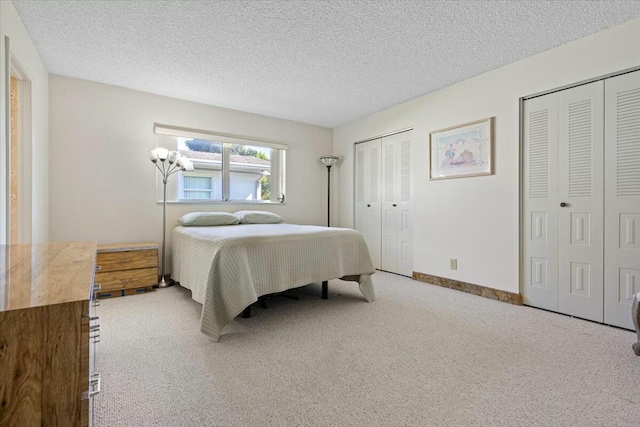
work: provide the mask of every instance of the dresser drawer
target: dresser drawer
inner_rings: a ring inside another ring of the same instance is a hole
[[[101,292],[132,288],[136,288],[152,286],[157,284],[158,276],[157,267],[153,267],[151,268],[105,272],[101,271],[96,274],[95,282],[101,284]]]
[[[98,252],[97,257],[97,265],[100,266],[100,272],[107,272],[114,271],[157,267],[157,249],[150,249],[148,250],[140,250],[113,252]]]

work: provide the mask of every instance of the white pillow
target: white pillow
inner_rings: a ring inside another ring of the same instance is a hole
[[[240,223],[240,218],[231,213],[221,212],[193,212],[184,215],[177,221],[184,226],[211,226],[234,225]]]
[[[240,223],[249,224],[271,224],[280,223],[285,220],[277,214],[265,211],[238,211],[234,213],[240,219]]]

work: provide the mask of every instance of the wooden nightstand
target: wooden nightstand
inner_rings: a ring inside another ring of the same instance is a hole
[[[99,268],[94,281],[101,286],[98,294],[100,298],[130,295],[150,291],[158,282],[158,245],[154,243],[132,243],[130,244],[113,244],[99,245],[97,251],[97,259],[96,263]]]

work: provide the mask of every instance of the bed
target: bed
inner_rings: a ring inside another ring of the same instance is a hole
[[[323,227],[281,223],[277,224],[245,224],[225,226],[195,227],[178,226],[172,232],[172,278],[182,286],[191,290],[193,299],[202,304],[201,331],[213,341],[218,341],[223,327],[261,296],[284,291],[289,289],[339,278],[358,282],[360,291],[368,302],[375,300],[375,294],[371,277],[375,270],[364,238],[360,232],[347,228]]]

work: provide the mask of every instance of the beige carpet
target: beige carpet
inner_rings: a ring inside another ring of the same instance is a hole
[[[319,284],[293,291],[301,300],[272,299],[267,310],[254,306],[252,319],[238,318],[225,328],[219,343],[211,342],[199,332],[200,306],[179,286],[150,293],[101,301],[101,342],[98,347],[97,364],[102,377],[102,391],[95,401],[96,426],[543,426],[640,426],[640,358],[633,354],[634,333],[527,307],[515,306],[379,272],[374,277],[378,300],[367,304],[353,282],[330,281],[330,300],[321,300]]]

